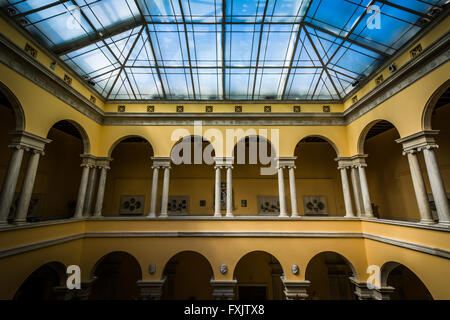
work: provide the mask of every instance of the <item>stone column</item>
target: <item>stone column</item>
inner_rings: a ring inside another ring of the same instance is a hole
[[[352,166],[351,170],[351,174],[352,184],[355,202],[358,217],[361,217],[363,212],[362,207],[362,203],[360,187],[360,182],[359,175],[357,167],[353,166]]]
[[[98,217],[102,216],[102,211],[103,207],[104,197],[106,183],[107,173],[110,168],[109,163],[112,159],[109,159],[105,160],[99,160],[99,162],[104,162],[99,164],[100,176],[98,185],[97,196],[94,213],[94,216]]]
[[[91,215],[91,208],[94,195],[95,186],[96,184],[98,167],[94,164],[91,169],[89,175],[88,186],[87,184],[86,200],[85,204],[84,213],[87,217]]]
[[[364,164],[359,164],[358,167],[362,195],[362,199],[364,207],[365,216],[370,218],[374,218],[373,212],[368,185],[365,170],[366,165]]]
[[[91,165],[87,163],[82,163],[82,172],[80,184],[78,193],[76,209],[75,211],[74,218],[81,218],[83,215],[84,206],[85,202],[86,192],[88,180],[89,172],[92,166],[93,165]]]
[[[150,281],[139,280],[138,279],[137,284],[140,289],[140,296],[141,300],[161,300],[163,292],[163,288],[166,281],[166,277],[165,276],[162,280]]]
[[[437,212],[439,219],[439,224],[447,225],[450,226],[450,213],[449,206],[444,184],[442,178],[435,154],[434,149],[438,147],[437,145],[429,145],[422,148],[423,152],[429,179]]]
[[[215,211],[214,216],[216,217],[220,217],[222,216],[221,211],[221,166],[216,164],[215,169]]]
[[[37,171],[39,162],[40,155],[44,152],[40,150],[31,150],[31,153],[28,162],[26,171],[22,185],[22,188],[18,204],[14,221],[16,223],[22,223],[26,222],[29,206],[32,194]]]
[[[0,224],[5,224],[8,222],[8,218],[10,211],[11,206],[14,199],[14,195],[18,179],[23,158],[24,151],[24,147],[19,145],[12,145],[8,147],[13,149],[8,166],[3,184],[2,191],[0,195]]]
[[[233,166],[230,164],[226,166],[227,174],[227,189],[226,208],[226,217],[233,217],[232,190],[232,172]]]
[[[290,187],[291,207],[291,217],[295,217],[299,216],[298,212],[297,201],[296,187],[295,172],[295,165],[288,166],[289,170],[289,179]]]
[[[153,171],[152,186],[150,204],[150,211],[148,215],[148,217],[153,218],[157,217],[156,216],[156,209],[157,193],[158,185],[159,171],[160,167],[155,165],[152,166]]]
[[[283,171],[284,167],[280,166],[278,168],[278,185],[279,193],[280,213],[279,217],[286,217],[288,216],[286,210],[286,201],[284,185],[284,176]]]
[[[236,298],[236,290],[237,280],[214,280],[212,279],[210,283],[213,289],[212,296],[214,300],[235,300]]]
[[[171,169],[170,165],[166,165],[165,167],[164,165],[164,173],[163,188],[162,197],[161,208],[161,212],[160,217],[168,217],[168,201],[169,191],[170,173],[170,169]]]
[[[283,285],[284,285],[284,293],[287,301],[288,300],[304,300],[308,299],[308,296],[307,289],[310,285],[310,281],[306,280],[307,281],[287,281],[282,277],[281,277]]]
[[[345,217],[351,218],[356,216],[355,215],[353,209],[353,208],[350,189],[347,172],[348,167],[339,167],[338,169],[340,170],[341,176],[342,185],[344,198],[346,213]]]
[[[425,185],[424,180],[418,159],[417,150],[412,149],[403,153],[407,155],[407,157],[409,164],[413,185],[421,219],[421,223],[429,224],[434,222],[432,216]]]

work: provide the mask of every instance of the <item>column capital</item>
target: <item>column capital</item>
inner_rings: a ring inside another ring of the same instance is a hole
[[[284,291],[286,298],[286,300],[306,300],[308,297],[307,289],[310,285],[311,284],[309,280],[301,281],[286,281],[284,276],[281,276],[281,279],[284,286]]]
[[[295,160],[298,158],[295,156],[293,157],[279,157],[275,158],[276,162],[277,169],[282,168],[295,168]]]
[[[81,166],[84,167],[94,168],[96,165],[96,157],[90,154],[81,154],[80,157],[82,158],[82,162]]]
[[[424,130],[408,136],[396,140],[396,142],[403,145],[403,154],[405,155],[409,153],[419,152],[425,149],[431,149],[438,148],[435,138],[439,135],[440,130]]]
[[[163,291],[163,287],[166,280],[166,276],[161,280],[149,281],[139,280],[137,281],[137,285],[140,289],[140,295],[143,300],[160,300],[162,296]]]
[[[152,169],[159,168],[166,168],[171,169],[171,158],[169,157],[152,157],[151,159],[153,160]]]
[[[100,157],[95,159],[96,165],[99,169],[103,169],[110,170],[110,165],[113,160],[111,157]]]
[[[352,166],[352,159],[349,157],[339,157],[334,159],[336,160],[334,161],[338,162],[338,169],[350,169]]]
[[[212,295],[214,300],[231,300],[235,299],[235,289],[237,285],[237,280],[217,280],[211,279],[210,283],[213,289]]]
[[[216,167],[225,168],[229,168],[233,169],[234,159],[234,157],[216,157],[214,158]]]
[[[39,136],[25,131],[10,131],[9,133],[12,137],[12,141],[9,147],[19,149],[23,149],[27,151],[31,150],[39,152],[43,152],[46,144],[52,142],[52,140],[45,138]]]

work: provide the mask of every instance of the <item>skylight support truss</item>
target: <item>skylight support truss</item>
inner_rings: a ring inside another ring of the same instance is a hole
[[[99,85],[93,88],[106,99],[142,99],[203,100],[307,100],[340,101],[352,91],[352,84],[372,76],[378,66],[398,51],[424,27],[424,18],[430,18],[430,9],[444,8],[445,0],[416,0],[396,2],[389,0],[140,0],[66,0],[62,1],[0,0],[0,5],[12,18],[85,79]],[[381,8],[382,30],[378,31],[368,27],[365,21],[369,16],[367,9],[374,4]],[[76,18],[80,31],[68,30],[64,19]],[[80,18],[73,14],[74,7],[80,11]],[[449,14],[446,8],[441,15]]]

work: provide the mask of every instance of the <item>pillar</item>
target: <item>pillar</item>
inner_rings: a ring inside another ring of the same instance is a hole
[[[341,175],[342,186],[343,192],[345,205],[346,213],[345,217],[352,218],[350,217],[355,217],[355,214],[354,214],[352,202],[350,188],[348,179],[347,170],[348,167],[341,167],[339,168]]]
[[[3,184],[2,191],[0,195],[0,224],[6,224],[8,221],[8,217],[10,212],[11,204],[12,204],[17,183],[23,158],[24,151],[24,147],[20,145],[11,145],[10,148],[13,149],[8,166]]]
[[[152,218],[156,217],[156,208],[157,192],[158,186],[159,170],[160,166],[153,165],[152,167],[153,171],[152,186],[151,194],[150,207],[150,213],[149,211],[148,217]]]
[[[162,195],[161,212],[160,217],[167,217],[168,215],[168,202],[169,190],[170,170],[171,169],[170,165],[166,165],[168,166],[164,166],[164,175]]]
[[[355,202],[357,212],[357,216],[360,217],[362,216],[362,202],[360,189],[359,174],[357,169],[354,165],[351,169],[351,174],[352,184]]]
[[[409,164],[413,185],[418,206],[421,219],[421,223],[429,224],[430,223],[434,223],[432,216],[428,198],[425,185],[424,180],[418,159],[417,150],[411,150],[403,153],[407,155],[407,157]]]
[[[232,198],[232,169],[233,169],[232,165],[227,165],[226,170],[227,168],[227,192],[226,197],[227,195],[226,202],[226,217],[233,217]]]
[[[95,185],[96,185],[97,173],[98,168],[95,164],[91,169],[89,174],[89,178],[87,187],[86,198],[85,204],[84,213],[87,217],[91,215],[91,208],[94,195]]]
[[[39,150],[31,150],[31,153],[28,162],[26,171],[22,185],[22,189],[20,195],[15,217],[14,222],[19,223],[26,222],[29,206],[34,186],[37,171],[39,162],[40,156],[44,152]]]
[[[286,201],[284,185],[284,180],[283,167],[280,166],[278,169],[278,186],[279,192],[280,212],[280,217],[286,217],[288,216],[286,210]]]
[[[358,171],[360,179],[360,183],[362,195],[362,199],[364,208],[365,216],[370,218],[374,218],[373,212],[368,185],[365,170],[366,165],[364,164],[359,164],[358,167]]]
[[[98,217],[102,216],[102,212],[104,199],[105,187],[106,185],[107,173],[110,168],[107,164],[103,164],[99,166],[100,174],[100,176],[98,185],[97,196],[94,212],[94,216]]]
[[[291,200],[291,216],[296,218],[299,214],[298,213],[297,201],[296,186],[295,174],[295,170],[296,166],[292,165],[288,167],[289,171],[290,194]]]
[[[80,166],[82,166],[82,172],[80,184],[78,193],[76,209],[75,211],[74,218],[81,218],[83,215],[84,206],[86,194],[89,172],[92,166],[86,163],[84,163]]]
[[[440,224],[450,225],[450,213],[449,206],[444,184],[442,178],[434,150],[434,148],[437,148],[437,145],[429,145],[420,149],[423,150],[425,162],[432,191]]]
[[[221,166],[217,165],[215,167],[215,211],[214,216],[216,217],[220,217],[222,216],[221,211]]]

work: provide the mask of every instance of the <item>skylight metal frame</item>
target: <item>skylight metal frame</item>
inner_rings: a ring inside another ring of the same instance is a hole
[[[266,16],[270,0],[265,0],[263,16],[260,22],[227,21],[227,0],[222,0],[222,5],[221,38],[221,47],[222,55],[221,63],[213,67],[200,66],[196,65],[195,69],[221,69],[222,73],[222,100],[238,101],[227,97],[226,70],[241,69],[254,69],[254,74],[251,101],[255,98],[256,85],[259,69],[281,69],[280,78],[285,74],[283,70],[287,69],[281,96],[277,101],[286,101],[288,84],[291,77],[292,69],[308,69],[307,65],[299,67],[293,65],[301,32],[304,32],[320,61],[321,67],[313,67],[322,70],[314,91],[313,98],[324,73],[340,99],[331,101],[339,102],[351,93],[342,95],[329,71],[329,65],[333,59],[344,45],[351,43],[386,58],[393,56],[350,37],[366,15],[366,10],[362,13],[344,37],[305,20],[312,5],[316,0],[309,1],[301,21],[284,22],[280,21],[266,21]],[[139,16],[106,28],[100,32],[95,27],[86,14],[80,9],[81,15],[95,33],[94,37],[90,35],[50,49],[54,54],[60,56],[101,41],[120,64],[119,71],[114,82],[105,100],[108,100],[121,74],[124,73],[135,99],[137,98],[125,68],[128,60],[140,36],[145,30],[152,52],[156,71],[162,92],[162,100],[168,100],[165,86],[160,72],[161,68],[168,69],[175,68],[184,69],[188,68],[191,79],[193,101],[203,101],[197,98],[188,35],[187,24],[208,24],[217,25],[219,22],[186,21],[182,0],[177,1],[181,11],[181,22],[174,21],[168,22],[151,22],[147,21],[140,4],[138,0],[132,0],[139,12]],[[188,60],[188,67],[160,65],[156,56],[148,24],[165,24],[183,24]],[[233,25],[260,24],[260,30],[256,60],[256,65],[240,66],[227,66],[225,61],[226,51],[226,25]],[[295,38],[293,50],[289,60],[285,57],[285,62],[289,61],[288,66],[261,66],[261,48],[264,26],[272,24],[277,25],[287,24],[292,25],[299,25]],[[122,64],[113,51],[104,40],[140,26],[141,28],[125,60]],[[320,54],[306,26],[341,40],[337,48],[325,64]],[[401,10],[422,18],[429,17],[426,13],[421,12],[384,0],[371,0],[367,6],[379,3]],[[41,7],[14,15],[15,20],[26,16],[61,4],[68,3],[78,6],[76,0],[54,1]],[[333,69],[334,73],[343,75],[351,79],[360,80],[362,79]],[[354,2],[345,0],[356,5]],[[299,10],[304,5],[301,4]],[[88,7],[90,4],[83,5]],[[263,99],[259,101],[267,101]]]

